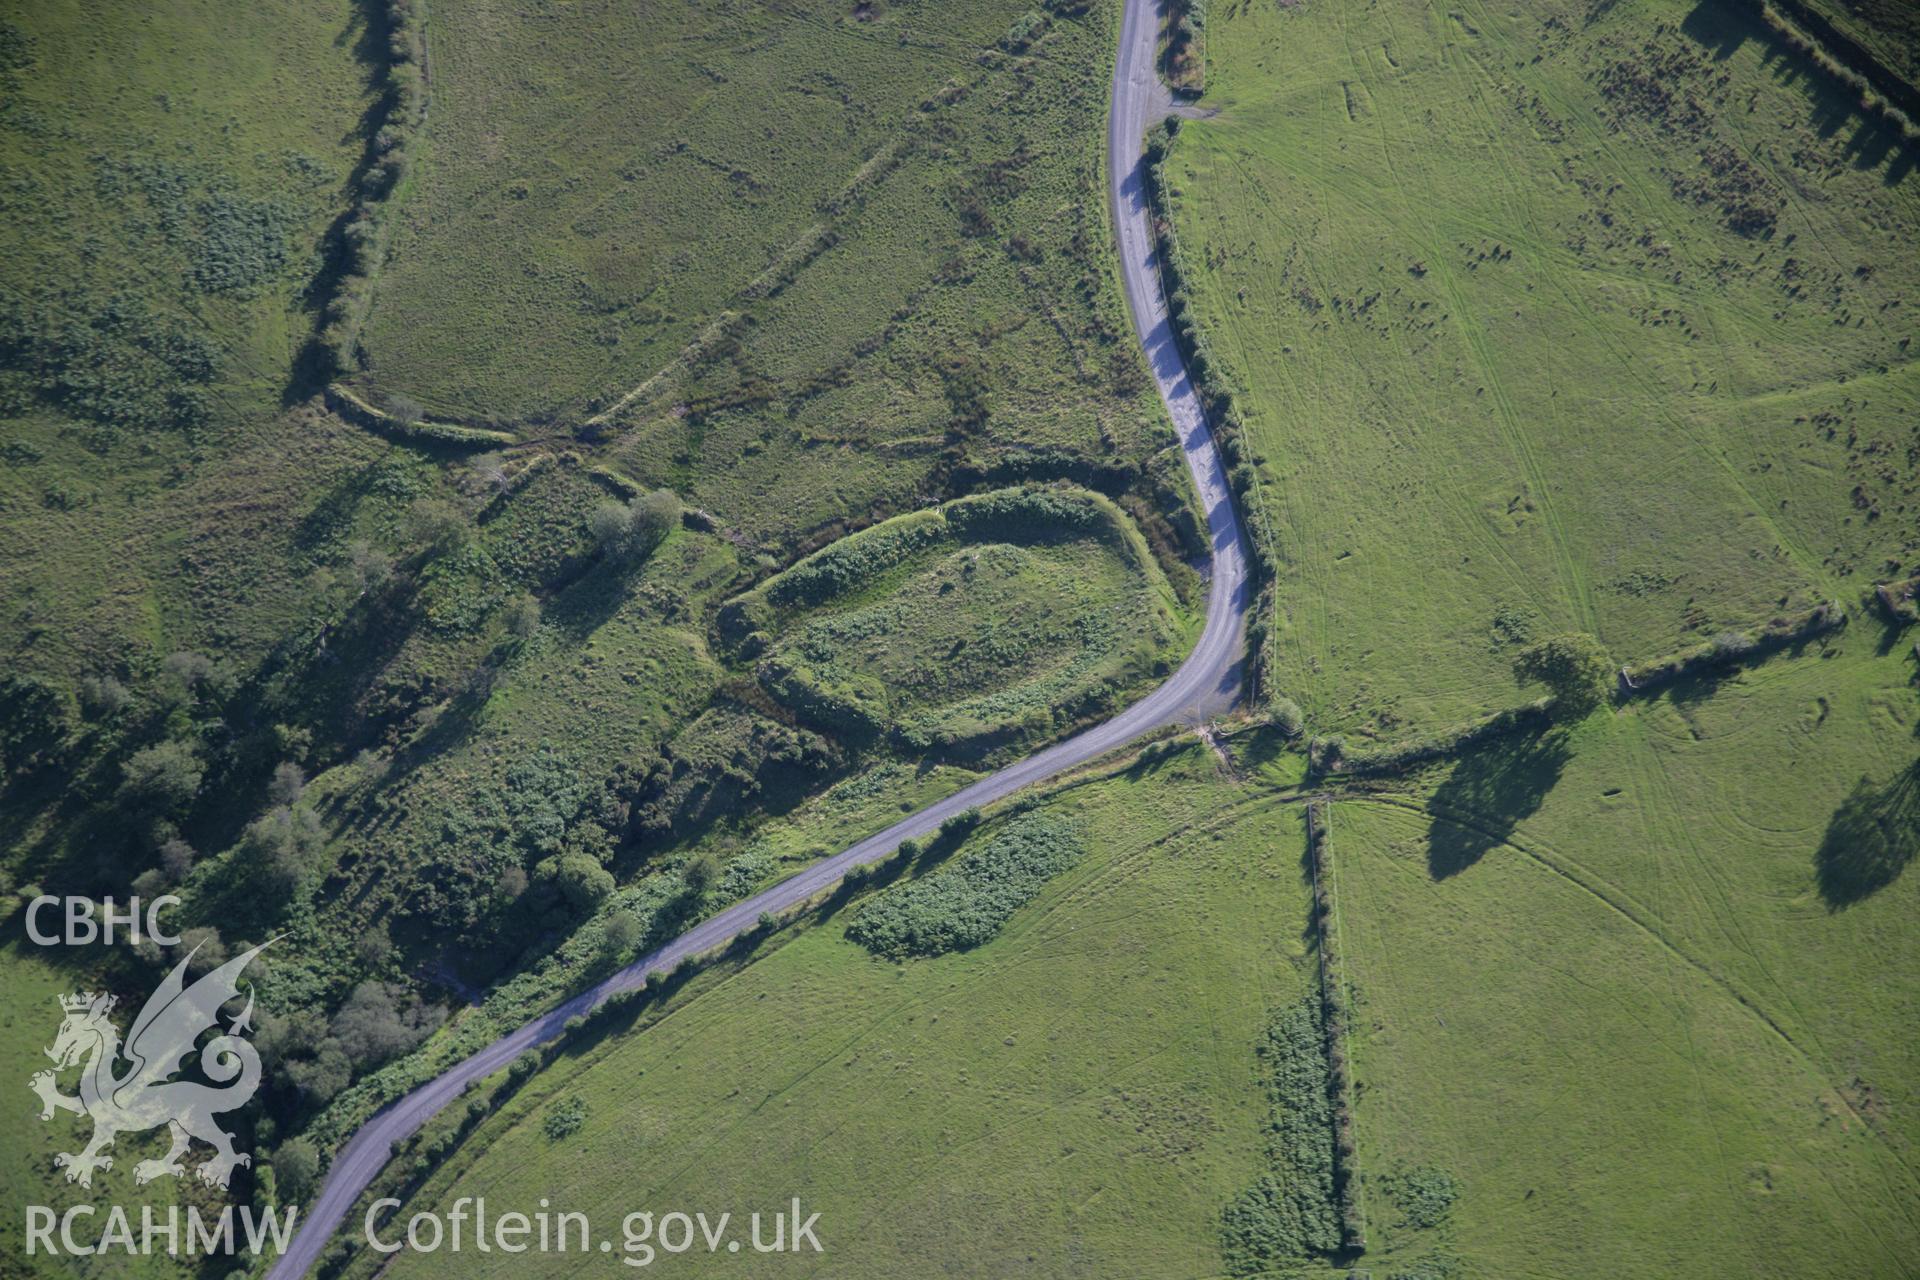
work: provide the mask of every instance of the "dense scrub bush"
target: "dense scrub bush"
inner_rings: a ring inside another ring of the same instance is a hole
[[[1024,52],[1047,31],[1051,23],[1047,14],[1039,11],[1029,11],[1014,22],[1001,40],[1001,46],[1009,52],[1018,53]]]
[[[279,199],[255,200],[218,192],[199,204],[202,232],[192,254],[190,276],[194,286],[203,292],[249,296],[283,272],[291,257],[291,237],[302,221],[299,209]]]
[[[585,1102],[577,1096],[570,1096],[548,1107],[542,1125],[543,1133],[551,1143],[561,1141],[577,1133],[584,1124],[587,1110]]]
[[[934,956],[979,945],[995,936],[1014,912],[1037,896],[1048,880],[1078,861],[1084,850],[1080,834],[1069,821],[1049,814],[1029,813],[1011,820],[980,849],[962,855],[954,864],[924,878],[887,890],[863,906],[847,929],[847,936],[878,955],[897,960],[915,956]]]
[[[681,506],[679,499],[670,490],[660,489],[635,497],[626,504],[609,502],[595,508],[588,518],[588,530],[603,555],[618,563],[633,564],[645,560],[680,522]]]
[[[137,751],[123,763],[119,797],[122,803],[140,812],[157,815],[175,815],[183,811],[198,793],[205,771],[205,765],[191,745],[185,741],[168,740]]]
[[[64,693],[50,681],[32,674],[13,673],[0,679],[0,776],[26,772],[59,757],[72,723]]]
[[[1458,1195],[1457,1183],[1449,1174],[1439,1168],[1421,1167],[1398,1170],[1383,1177],[1380,1181],[1382,1189],[1400,1209],[1406,1225],[1423,1229],[1435,1227],[1444,1221]]]
[[[0,298],[0,413],[19,413],[38,401],[82,420],[134,431],[189,430],[206,422],[212,403],[207,387],[217,370],[217,350],[185,321],[153,313],[128,295],[100,301],[78,301],[48,292],[36,296]]]
[[[1334,1197],[1334,1126],[1318,998],[1309,995],[1272,1013],[1259,1046],[1270,1107],[1266,1157],[1270,1169],[1227,1207],[1222,1216],[1223,1250],[1229,1273],[1240,1276],[1256,1275],[1340,1249],[1341,1237]]]
[[[627,816],[627,835],[645,840],[686,838],[708,826],[759,804],[790,803],[811,792],[845,765],[845,755],[835,743],[806,729],[777,722],[741,706],[728,704],[711,708],[671,742],[660,757],[637,765],[613,789]]]

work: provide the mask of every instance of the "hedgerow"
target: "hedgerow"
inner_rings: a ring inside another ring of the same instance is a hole
[[[1245,447],[1246,429],[1232,394],[1211,355],[1210,346],[1193,313],[1184,260],[1168,202],[1164,165],[1178,130],[1177,118],[1160,123],[1149,133],[1143,157],[1144,184],[1153,216],[1157,252],[1171,327],[1225,468],[1243,529],[1253,603],[1247,615],[1245,687],[1249,704],[1258,707],[1268,696],[1266,678],[1271,665],[1272,621],[1276,608],[1275,592],[1278,568],[1271,549],[1279,544],[1256,489],[1255,460]]]
[[[339,260],[332,295],[325,308],[316,343],[325,375],[339,376],[358,366],[358,339],[372,296],[374,280],[385,258],[390,231],[391,199],[415,161],[427,112],[425,0],[388,0],[384,12],[387,24],[387,85],[380,126],[372,135],[358,180],[354,205],[340,227],[336,251]]]
[[[1837,602],[1826,602],[1797,615],[1777,616],[1753,632],[1730,631],[1670,655],[1621,668],[1619,675],[1620,696],[1629,697],[1650,692],[1677,679],[1719,673],[1783,648],[1846,627],[1849,615]]]
[[[1365,1223],[1359,1200],[1359,1175],[1353,1113],[1354,1090],[1346,1048],[1349,1011],[1336,923],[1325,798],[1308,803],[1306,819],[1314,891],[1313,930],[1319,950],[1321,998],[1334,1142],[1334,1191],[1340,1215],[1344,1247],[1355,1252],[1366,1248]]]
[[[1014,912],[1037,896],[1048,880],[1075,864],[1085,851],[1080,832],[1067,820],[1050,814],[1030,813],[1013,818],[980,849],[963,854],[954,864],[924,878],[888,890],[864,904],[848,927],[846,936],[877,955],[893,960],[935,956],[980,945],[997,934]]]
[[[1178,91],[1194,94],[1203,93],[1205,76],[1205,34],[1207,14],[1207,0],[1171,0],[1166,8],[1167,32],[1163,70],[1169,85]]]
[[[1258,1048],[1270,1105],[1266,1154],[1268,1169],[1222,1212],[1223,1253],[1229,1274],[1249,1277],[1341,1248],[1341,1237],[1334,1193],[1334,1127],[1318,998],[1309,995],[1272,1013]]]
[[[1808,57],[1814,64],[1855,93],[1863,110],[1878,112],[1900,132],[1906,144],[1920,143],[1920,123],[1915,122],[1920,110],[1920,92],[1832,23],[1826,15],[1800,0],[1748,0],[1749,6],[1792,48]]]

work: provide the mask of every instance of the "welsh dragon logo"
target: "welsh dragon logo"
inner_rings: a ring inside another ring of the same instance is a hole
[[[136,1182],[143,1184],[164,1175],[180,1177],[187,1171],[180,1161],[195,1138],[215,1148],[215,1155],[196,1170],[199,1178],[210,1186],[227,1187],[233,1168],[251,1164],[251,1156],[234,1151],[231,1135],[221,1129],[214,1117],[244,1105],[260,1085],[261,1067],[257,1051],[242,1035],[251,1029],[253,999],[250,985],[244,1010],[200,1049],[201,1072],[223,1087],[172,1079],[205,1031],[218,1029],[220,1008],[240,995],[237,979],[266,943],[224,963],[188,986],[184,980],[192,952],[178,963],[134,1018],[124,1046],[110,1016],[116,997],[88,992],[59,997],[64,1019],[55,1042],[46,1052],[56,1065],[33,1075],[30,1086],[43,1102],[40,1118],[49,1121],[58,1109],[83,1114],[95,1122],[91,1140],[80,1154],[59,1153],[54,1160],[70,1181],[89,1188],[95,1169],[112,1169],[112,1157],[103,1154],[118,1134],[144,1131],[164,1124],[170,1129],[171,1148],[162,1159],[140,1161],[134,1168]],[[78,1097],[59,1093],[55,1074],[82,1062]]]

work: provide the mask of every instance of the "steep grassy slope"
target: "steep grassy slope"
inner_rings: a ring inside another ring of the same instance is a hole
[[[1377,1180],[1397,1167],[1441,1167],[1460,1183],[1449,1246],[1488,1274],[1798,1276],[1818,1272],[1911,1276],[1920,1236],[1914,1086],[1920,1072],[1910,1029],[1920,1012],[1920,948],[1912,938],[1920,881],[1900,869],[1915,853],[1914,728],[1920,721],[1908,661],[1875,657],[1867,636],[1851,636],[1835,658],[1779,659],[1714,692],[1694,688],[1584,723],[1566,742],[1521,740],[1462,760],[1413,793],[1354,798],[1335,805],[1333,845],[1345,956],[1356,1002],[1353,1047],[1370,1218],[1384,1249],[1409,1241]],[[1860,817],[1867,808],[1890,821],[1891,844],[1877,870]]]
[[[1528,635],[1589,630],[1625,661],[1829,597],[1848,602],[1915,556],[1918,378],[1911,351],[1920,191],[1914,152],[1755,24],[1719,7],[1644,2],[1587,7],[1242,6],[1212,15],[1210,99],[1223,114],[1182,129],[1167,171],[1201,325],[1243,396],[1283,565],[1275,687],[1298,697],[1319,724],[1370,733],[1443,722],[1506,699],[1510,651]]]
[[[1063,788],[1035,812],[1081,831],[1086,852],[993,940],[971,951],[898,965],[878,960],[843,936],[854,907],[810,927],[734,976],[696,984],[664,1021],[555,1064],[474,1135],[406,1212],[484,1191],[491,1206],[548,1198],[595,1215],[597,1232],[618,1239],[619,1216],[636,1207],[768,1209],[796,1194],[821,1214],[822,1257],[753,1258],[766,1271],[795,1275],[826,1264],[836,1276],[926,1274],[930,1258],[959,1273],[1198,1275],[1217,1270],[1219,1212],[1256,1171],[1263,1115],[1254,1050],[1270,1007],[1294,1001],[1312,976],[1297,930],[1305,905],[1298,809],[1253,799],[1218,774],[1212,755],[1192,745],[1127,773]],[[560,1254],[505,1260],[402,1254],[389,1275],[564,1273],[578,1261]],[[549,1138],[547,1116],[578,1101],[589,1120],[575,1135]],[[673,1258],[677,1270],[717,1274],[740,1262],[726,1254]]]

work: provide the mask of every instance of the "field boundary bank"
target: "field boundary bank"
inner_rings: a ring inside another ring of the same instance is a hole
[[[1665,656],[1619,667],[1611,699],[1614,706],[1655,695],[1670,685],[1685,679],[1719,680],[1770,660],[1781,653],[1848,628],[1850,615],[1838,602],[1827,602],[1796,615],[1775,618],[1753,631],[1728,631],[1713,639]],[[1395,774],[1462,754],[1486,742],[1523,731],[1542,732],[1553,723],[1553,701],[1548,697],[1494,711],[1424,736],[1349,750],[1343,734],[1312,738],[1308,745],[1310,769],[1319,776],[1361,778]]]
[[[1334,1119],[1334,1181],[1344,1249],[1363,1254],[1367,1247],[1365,1220],[1360,1199],[1361,1174],[1355,1133],[1354,1094],[1349,1047],[1349,1005],[1338,938],[1338,920],[1333,886],[1328,815],[1331,797],[1320,793],[1305,804],[1305,820],[1313,894],[1312,921],[1318,955],[1324,1038]]]
[[[1823,71],[1852,88],[1876,93],[1891,111],[1883,111],[1902,131],[1909,144],[1920,140],[1920,89],[1803,0],[1747,0],[1747,8],[1791,45],[1799,46],[1802,38],[1813,46],[1798,48]]]
[[[1713,639],[1669,655],[1620,668],[1616,700],[1622,702],[1637,696],[1649,694],[1676,680],[1692,677],[1720,677],[1743,665],[1757,663],[1784,649],[1845,629],[1849,623],[1849,613],[1837,602],[1826,602],[1791,617],[1776,617],[1753,632],[1725,632]]]
[[[375,406],[342,384],[330,383],[322,395],[329,410],[350,423],[403,443],[464,445],[482,448],[510,446],[523,443],[519,438],[507,432],[429,420],[407,421]]]
[[[1421,802],[1408,796],[1381,792],[1369,794],[1351,793],[1342,798],[1395,809],[1429,819],[1436,819],[1474,832],[1493,842],[1493,848],[1509,848],[1550,874],[1560,878],[1634,926],[1730,998],[1794,1053],[1855,1122],[1877,1137],[1898,1168],[1909,1177],[1920,1181],[1920,1175],[1896,1146],[1878,1131],[1832,1080],[1822,1064],[1788,1029],[1734,978],[1700,959],[1665,931],[1665,921],[1631,895],[1583,865],[1539,841],[1522,842],[1518,829],[1499,833],[1479,824],[1477,814]]]
[[[325,382],[355,370],[360,332],[372,303],[374,285],[389,250],[393,210],[419,155],[429,108],[426,0],[362,0],[360,7],[369,24],[380,23],[386,38],[384,85],[378,106],[369,115],[365,152],[349,184],[353,199],[322,241],[324,265],[316,283],[324,300],[302,362]]]

